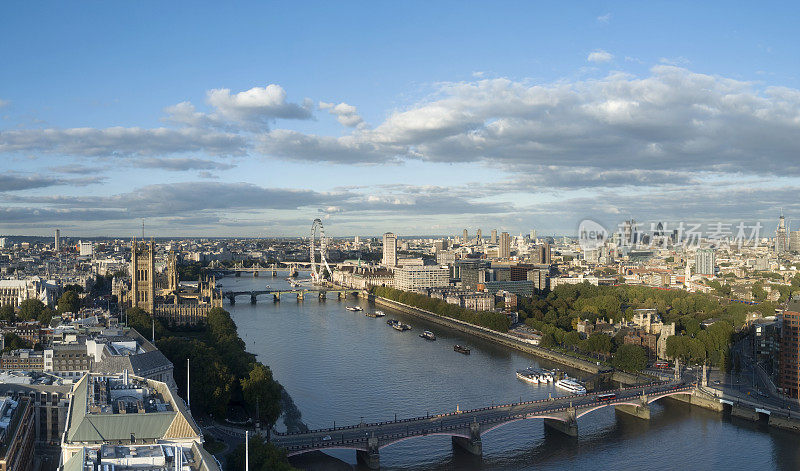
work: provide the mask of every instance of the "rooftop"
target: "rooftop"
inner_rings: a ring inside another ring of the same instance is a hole
[[[105,443],[109,442],[144,443],[173,438],[186,438],[191,439],[200,436],[200,431],[193,422],[182,400],[174,396],[165,383],[125,374],[108,375],[94,374],[87,374],[74,386],[65,439],[66,443]]]

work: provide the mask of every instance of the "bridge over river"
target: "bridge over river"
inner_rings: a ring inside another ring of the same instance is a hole
[[[594,393],[507,404],[477,409],[376,423],[363,423],[356,425],[316,430],[303,433],[282,434],[273,432],[270,439],[275,445],[286,448],[289,456],[325,449],[355,449],[360,462],[372,469],[379,469],[379,449],[415,437],[431,435],[450,435],[454,444],[476,455],[482,455],[481,435],[511,422],[529,419],[543,419],[546,426],[571,436],[577,436],[578,426],[577,419],[598,409],[613,406],[620,411],[644,419],[650,419],[649,404],[667,396],[691,393],[696,384],[675,380]]]
[[[251,304],[256,304],[258,296],[272,296],[273,302],[279,302],[282,296],[295,296],[298,301],[302,300],[307,296],[316,296],[320,299],[326,299],[330,296],[335,296],[339,299],[343,299],[349,296],[357,295],[360,290],[350,289],[339,289],[335,288],[327,289],[318,289],[294,288],[292,289],[268,290],[258,290],[236,291],[231,290],[222,292],[222,296],[228,299],[231,304],[235,304],[237,296],[249,296]]]

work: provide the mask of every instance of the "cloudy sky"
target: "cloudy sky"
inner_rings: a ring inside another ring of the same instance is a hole
[[[0,234],[49,234],[58,226],[65,235],[135,235],[144,219],[151,235],[265,236],[306,234],[314,217],[323,218],[328,234],[455,234],[463,228],[549,234],[573,234],[581,220],[590,217],[610,227],[627,218],[672,222],[761,221],[772,231],[780,209],[800,228],[800,41],[798,3],[746,6],[709,2],[660,2],[480,3],[442,2],[239,2],[229,5],[170,2],[8,2],[0,5],[0,221]]]

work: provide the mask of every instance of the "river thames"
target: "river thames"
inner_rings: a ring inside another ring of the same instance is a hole
[[[550,385],[531,385],[517,379],[514,371],[531,365],[551,368],[559,366],[383,307],[387,317],[374,319],[363,314],[377,308],[358,298],[318,300],[314,295],[299,303],[290,295],[278,303],[263,295],[255,306],[249,303],[249,296],[241,296],[234,306],[225,301],[225,308],[230,311],[247,348],[272,369],[275,378],[285,387],[302,413],[302,419],[311,429],[336,426],[416,416],[518,401],[539,399],[554,395],[566,395]],[[670,469],[774,469],[797,470],[800,466],[800,436],[672,401],[662,400],[652,405],[652,420],[646,421],[605,408],[578,419],[579,435],[576,440],[545,429],[541,420],[529,420],[511,423],[482,435],[483,457],[475,457],[453,446],[448,436],[417,437],[380,450],[381,469],[443,470]],[[221,278],[222,290],[263,290],[268,283],[273,289],[289,287],[283,271],[276,277]],[[315,465],[315,469],[350,468],[337,461],[318,457],[304,460],[297,465]],[[355,451],[333,450],[325,453],[355,467]],[[413,326],[411,331],[398,332],[385,323],[391,317]],[[453,344],[468,345],[472,350],[469,356],[453,352]],[[432,330],[439,339],[430,342],[418,336],[424,330]],[[364,312],[346,311],[345,306],[358,304]]]

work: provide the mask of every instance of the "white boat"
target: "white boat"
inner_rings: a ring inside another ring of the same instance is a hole
[[[348,306],[345,308],[349,311],[357,312],[363,310],[361,307],[357,306]]]
[[[385,313],[384,312],[380,310],[375,310],[374,313],[376,317],[384,317],[385,315]]]
[[[556,381],[555,386],[559,388],[572,393],[582,395],[587,393],[586,388],[575,380],[567,378]]]
[[[524,370],[522,371],[517,371],[516,376],[520,379],[529,383],[536,384],[540,383],[538,375]]]

